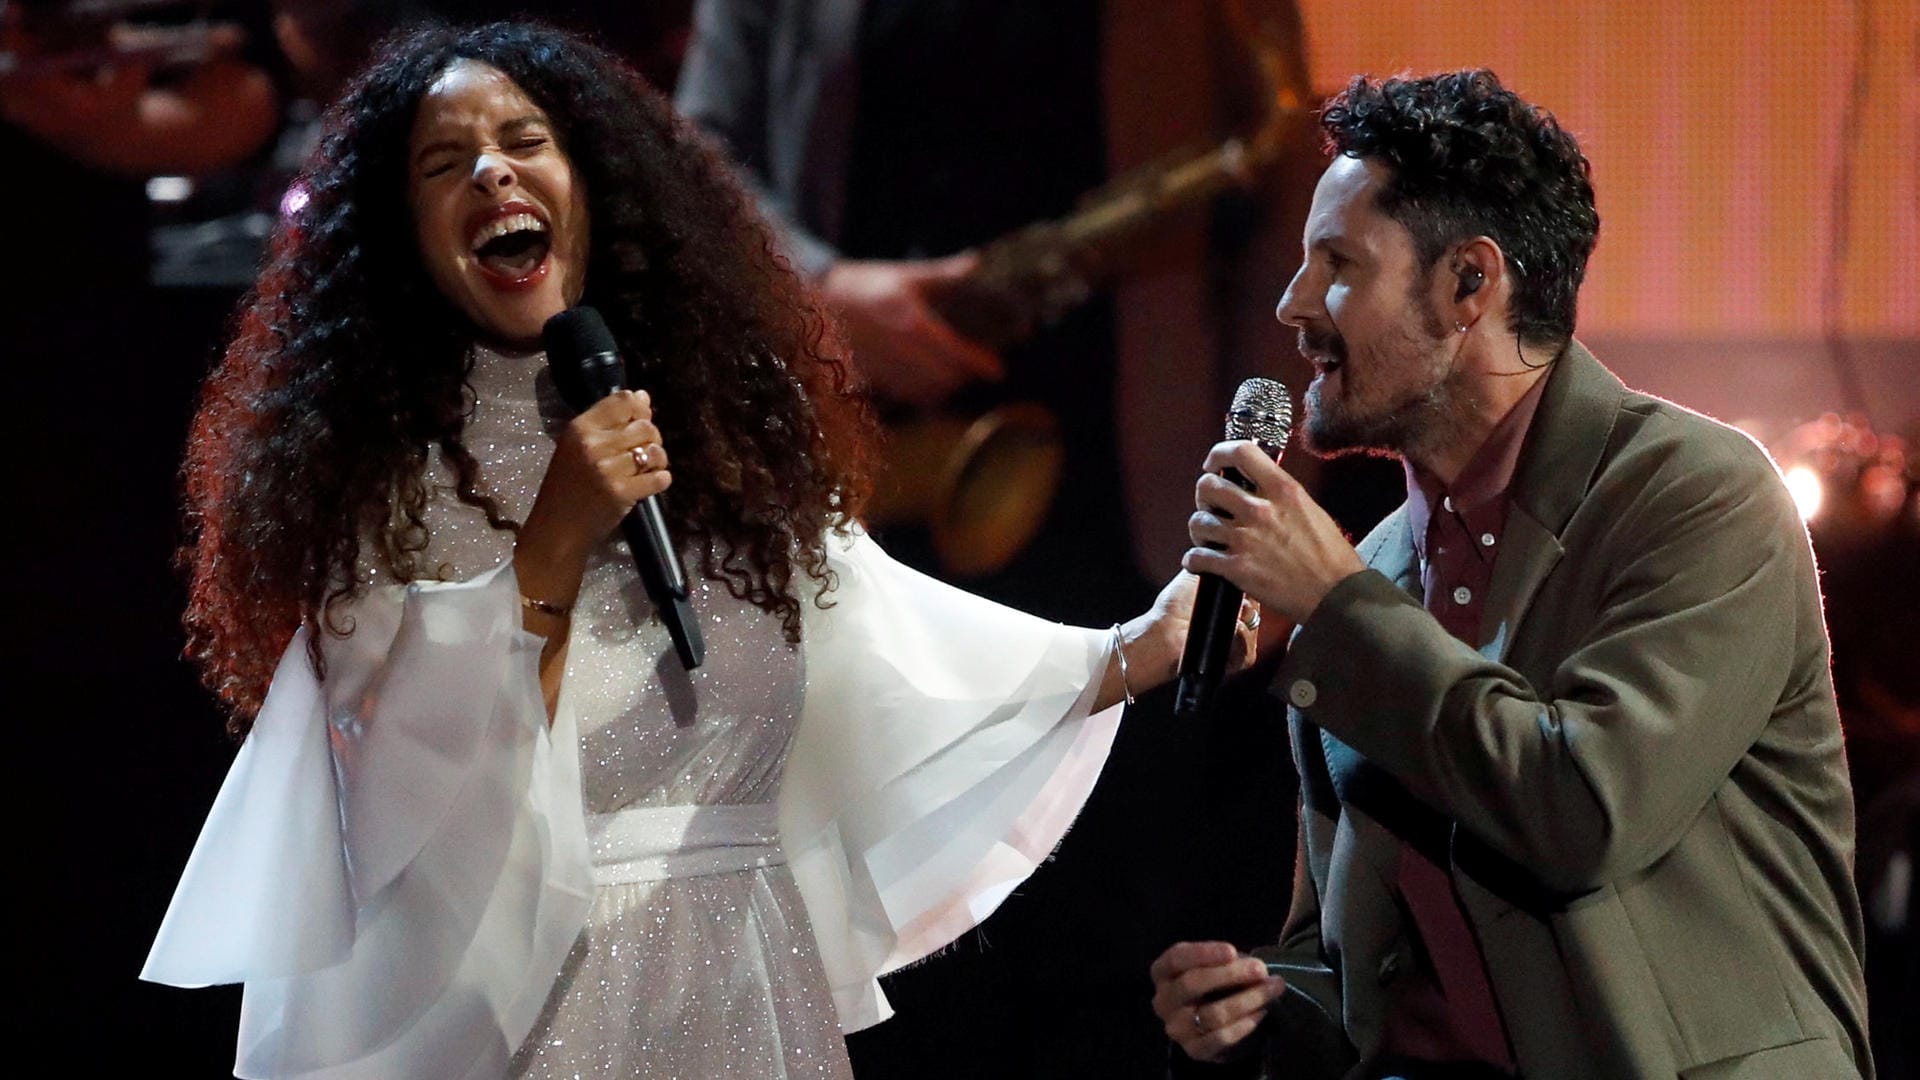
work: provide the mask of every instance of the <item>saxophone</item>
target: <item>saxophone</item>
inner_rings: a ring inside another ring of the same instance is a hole
[[[1266,115],[1257,131],[1212,145],[1184,148],[1125,172],[1084,196],[1071,215],[1026,226],[978,248],[978,265],[966,278],[929,295],[929,304],[959,332],[994,349],[1021,342],[1081,305],[1131,270],[1142,241],[1226,191],[1250,189],[1278,159],[1298,126],[1307,119],[1311,97],[1298,12],[1251,14],[1247,0],[1225,0],[1229,24],[1255,57],[1266,94]],[[1061,479],[1065,453],[1056,417],[1039,404],[1022,401],[975,415],[944,413],[915,417],[891,426],[868,515],[872,524],[920,523],[928,526],[936,552],[948,572],[965,577],[991,573],[1005,566],[1028,544],[1045,520]]]

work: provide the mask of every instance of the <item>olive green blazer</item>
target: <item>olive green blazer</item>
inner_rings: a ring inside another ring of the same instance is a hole
[[[1392,892],[1400,832],[1435,838],[1481,945],[1518,1064],[1528,1079],[1868,1077],[1860,910],[1852,880],[1853,812],[1813,556],[1794,506],[1767,455],[1742,433],[1658,399],[1631,392],[1575,342],[1555,362],[1519,464],[1477,650],[1452,637],[1422,609],[1416,559],[1404,506],[1358,545],[1370,569],[1340,584],[1299,631],[1274,685],[1287,702],[1302,796],[1295,898],[1280,944],[1262,952],[1284,964],[1291,989],[1274,1005],[1258,1039],[1265,1071],[1276,1078],[1354,1076],[1380,1039],[1387,986],[1417,958]]]

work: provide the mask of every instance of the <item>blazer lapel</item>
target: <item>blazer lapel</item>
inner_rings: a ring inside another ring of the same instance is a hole
[[[1401,838],[1422,848],[1437,861],[1445,858],[1446,821],[1415,800],[1396,779],[1326,730],[1316,727],[1326,763],[1329,782],[1340,801],[1357,808]],[[1365,564],[1417,598],[1421,591],[1419,566],[1404,505],[1373,530],[1355,549]]]
[[[1356,549],[1363,562],[1401,588],[1417,597],[1421,595],[1420,575],[1405,504],[1384,520]]]
[[[1563,554],[1563,548],[1555,533],[1516,503],[1510,510],[1501,540],[1503,549],[1495,563],[1480,626],[1479,652],[1494,663],[1503,662],[1518,624],[1540,586]]]
[[[1482,617],[1479,651],[1490,660],[1502,662],[1534,597],[1564,552],[1560,537],[1587,492],[1603,458],[1625,391],[1623,385],[1577,342],[1571,342],[1556,361],[1522,451],[1512,489],[1513,499]]]

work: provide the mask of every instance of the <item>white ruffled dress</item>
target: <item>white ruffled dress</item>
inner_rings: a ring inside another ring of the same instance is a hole
[[[801,645],[786,643],[778,619],[703,579],[695,603],[709,648],[703,667],[683,672],[619,541],[591,559],[573,621],[560,705],[549,729],[537,674],[540,639],[522,630],[509,536],[452,497],[450,472],[436,461],[430,556],[442,581],[374,584],[351,608],[352,633],[323,641],[328,677],[315,678],[302,632],[283,657],[266,703],[214,804],[142,975],[175,985],[245,982],[236,1073],[244,1077],[848,1077],[842,1034],[890,1015],[874,976],[927,955],[983,919],[1055,846],[1091,790],[1116,732],[1120,709],[1089,715],[1108,656],[1107,634],[1048,623],[955,590],[893,562],[862,534],[830,537],[831,607],[805,602]],[[509,515],[524,519],[563,419],[541,358],[477,350],[467,445],[484,464],[481,481]]]

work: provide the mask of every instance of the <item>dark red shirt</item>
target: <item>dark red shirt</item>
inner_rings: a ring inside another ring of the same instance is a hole
[[[1390,992],[1391,1003],[1382,1042],[1384,1052],[1396,1058],[1430,1062],[1476,1062],[1512,1072],[1515,1065],[1478,942],[1453,887],[1449,870],[1410,843],[1402,842],[1396,885],[1416,932],[1422,961],[1399,975]],[[1424,606],[1450,634],[1472,647],[1480,646],[1480,623],[1509,508],[1508,490],[1546,380],[1542,376],[1502,419],[1449,488],[1410,461],[1407,465],[1409,523],[1421,569]]]

